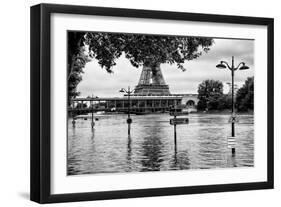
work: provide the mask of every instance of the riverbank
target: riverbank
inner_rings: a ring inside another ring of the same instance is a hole
[[[231,114],[231,110],[212,110],[208,111],[202,111],[190,112],[193,114],[215,114],[226,115]],[[249,111],[245,112],[235,112],[236,114],[241,115],[254,115],[254,111]]]
[[[215,115],[229,115],[231,114],[231,110],[212,110],[210,111],[192,111],[188,113],[193,114],[198,114]],[[113,112],[106,113],[108,112],[104,113],[102,113],[94,114],[94,117],[98,117],[110,115],[110,116],[115,115],[125,114],[127,113]],[[86,113],[88,114],[81,114],[76,116],[75,119],[80,119],[78,118],[84,119],[91,118],[91,113]],[[236,112],[237,115],[254,115],[254,111],[249,111],[247,112]],[[145,116],[151,114],[162,114],[160,113],[146,113],[144,114],[138,114],[138,116]],[[164,112],[166,113],[161,113],[163,114],[167,114],[170,112]],[[131,113],[131,115],[136,115],[133,113]],[[70,115],[69,118],[72,118]]]

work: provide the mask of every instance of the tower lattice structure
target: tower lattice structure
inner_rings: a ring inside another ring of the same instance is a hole
[[[152,69],[150,66],[146,66],[144,65],[142,70],[140,78],[138,84],[135,88],[135,90],[134,94],[139,95],[170,95],[169,87],[165,82],[160,66],[161,65],[158,65]]]

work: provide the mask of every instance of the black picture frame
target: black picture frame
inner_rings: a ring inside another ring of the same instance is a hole
[[[31,146],[30,159],[31,163],[30,186],[30,200],[40,203],[47,203],[62,202],[95,200],[158,196],[217,192],[250,190],[261,189],[270,189],[274,187],[274,143],[273,139],[274,125],[274,81],[273,75],[274,59],[274,20],[270,18],[203,14],[188,13],[161,11],[126,9],[65,5],[45,4],[40,4],[31,7],[31,35],[30,39],[31,45],[31,123]],[[51,29],[50,17],[52,13],[59,13],[121,17],[146,18],[168,20],[175,20],[214,23],[231,23],[236,24],[259,25],[267,26],[267,71],[268,75],[267,94],[268,94],[267,101],[267,125],[268,129],[267,134],[267,181],[263,182],[256,182],[227,184],[175,187],[113,191],[99,192],[91,192],[68,194],[51,194],[51,176],[51,165],[50,158],[51,144],[50,140],[51,120],[51,98],[50,49],[50,33]]]

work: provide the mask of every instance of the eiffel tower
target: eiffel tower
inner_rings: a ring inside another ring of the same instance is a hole
[[[155,66],[153,69],[149,66],[144,65],[142,71],[138,84],[135,88],[135,90],[134,94],[137,95],[170,95],[169,86],[165,83],[163,75],[161,71],[160,65]]]

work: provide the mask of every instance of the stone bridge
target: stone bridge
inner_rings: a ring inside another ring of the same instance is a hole
[[[181,104],[186,106],[190,108],[196,108],[197,105],[199,100],[198,99],[198,94],[178,94],[176,95],[181,95],[183,97],[182,100]]]

